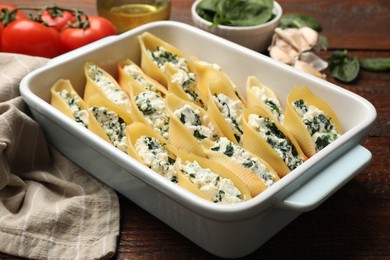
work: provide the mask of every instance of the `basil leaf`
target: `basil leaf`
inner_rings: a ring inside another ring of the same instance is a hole
[[[347,83],[353,81],[358,75],[360,69],[359,60],[355,57],[350,57],[347,55],[347,51],[343,51],[335,51],[329,59],[329,68],[332,76],[337,79],[343,82]]]
[[[280,20],[279,27],[284,28],[282,29],[289,28],[299,28],[307,26],[319,32],[322,28],[320,23],[317,19],[312,16],[306,14],[293,13],[289,14],[283,14]]]
[[[236,26],[250,26],[262,24],[270,20],[273,16],[272,12],[273,8],[273,0],[202,0],[197,7],[197,13],[203,18],[213,23],[213,26],[221,25]]]
[[[367,59],[361,59],[359,60],[361,68],[369,71],[382,72],[386,71],[390,71],[390,58],[369,58]]]

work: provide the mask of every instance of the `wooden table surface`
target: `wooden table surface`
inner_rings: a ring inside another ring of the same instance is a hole
[[[343,84],[333,79],[326,70],[329,81],[358,94],[370,101],[377,109],[378,119],[364,144],[373,154],[373,159],[369,166],[316,209],[300,216],[247,258],[308,259],[390,259],[390,72],[378,73],[361,71],[357,80],[349,84]],[[390,0],[347,0],[341,1],[331,0],[323,1],[301,0],[278,0],[285,13],[297,12],[311,14],[320,21],[323,27],[322,34],[328,38],[330,48],[325,52],[321,52],[320,56],[326,59],[335,50],[349,50],[349,54],[360,58],[375,57],[390,57]],[[212,258],[214,257],[124,197],[120,196],[121,210],[121,231],[118,243],[117,253],[113,259],[154,258],[174,259],[179,258],[189,259]],[[191,0],[172,0],[171,20],[192,24],[190,13]],[[56,0],[57,5],[65,7],[76,7],[88,14],[96,14],[95,0]],[[40,0],[32,1],[10,0],[1,2],[24,6],[28,5],[41,6],[53,2]],[[1,253],[0,258],[14,258]]]

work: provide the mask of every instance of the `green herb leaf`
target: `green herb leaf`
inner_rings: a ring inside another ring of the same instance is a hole
[[[210,22],[213,22],[216,11],[217,0],[202,0],[198,5],[196,10],[199,15],[200,16],[204,19]]]
[[[240,26],[250,26],[262,24],[268,21],[273,17],[272,13],[273,7],[273,0],[203,0],[197,7],[197,11],[200,16],[205,19],[213,23],[213,26],[219,25]]]
[[[346,50],[342,51],[335,51],[329,59],[329,68],[331,73],[333,77],[343,82],[347,83],[353,81],[357,76],[360,70],[359,61],[356,57],[349,57]]]
[[[299,28],[307,26],[319,32],[322,28],[321,25],[318,20],[312,16],[306,14],[292,13],[290,14],[286,14],[282,15],[279,26],[280,27],[284,29],[287,28]]]
[[[369,71],[382,72],[386,71],[390,71],[390,58],[370,58],[366,59],[361,59],[359,60],[360,66],[361,68]]]
[[[319,39],[318,39],[320,47],[320,49],[325,50],[327,50],[329,45],[329,43],[327,39],[324,35],[320,34],[319,35]]]

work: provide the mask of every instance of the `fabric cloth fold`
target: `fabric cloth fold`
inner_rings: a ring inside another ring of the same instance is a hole
[[[109,258],[115,254],[117,241],[119,234],[119,202],[116,193],[109,187],[101,182],[66,158],[48,143],[40,126],[29,116],[27,107],[19,93],[19,84],[22,78],[31,71],[47,63],[47,59],[15,54],[0,53],[0,242],[0,252],[22,257],[37,259],[100,259]]]

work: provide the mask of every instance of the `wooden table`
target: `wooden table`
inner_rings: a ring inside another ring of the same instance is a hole
[[[378,119],[364,145],[373,153],[373,160],[367,168],[316,209],[300,216],[256,251],[248,258],[313,259],[323,258],[330,259],[390,259],[390,253],[390,73],[378,73],[361,71],[357,80],[349,84],[343,84],[333,79],[327,70],[328,80],[364,97],[374,104],[378,113]],[[285,13],[297,12],[311,14],[321,22],[323,29],[321,33],[329,39],[329,51],[319,53],[325,60],[335,50],[348,49],[350,55],[362,58],[371,57],[390,57],[390,1],[386,0],[365,1],[347,0],[343,1],[279,0]],[[212,256],[172,229],[125,198],[120,195],[121,215],[121,231],[118,243],[117,255],[113,259],[154,258],[174,259],[179,258],[187,259],[214,258]],[[172,0],[171,19],[191,24],[190,7],[193,0]],[[56,0],[59,6],[79,8],[89,14],[96,14],[95,0]],[[1,3],[39,6],[52,3],[52,1],[38,1],[8,0]],[[1,253],[0,258],[12,258]]]

